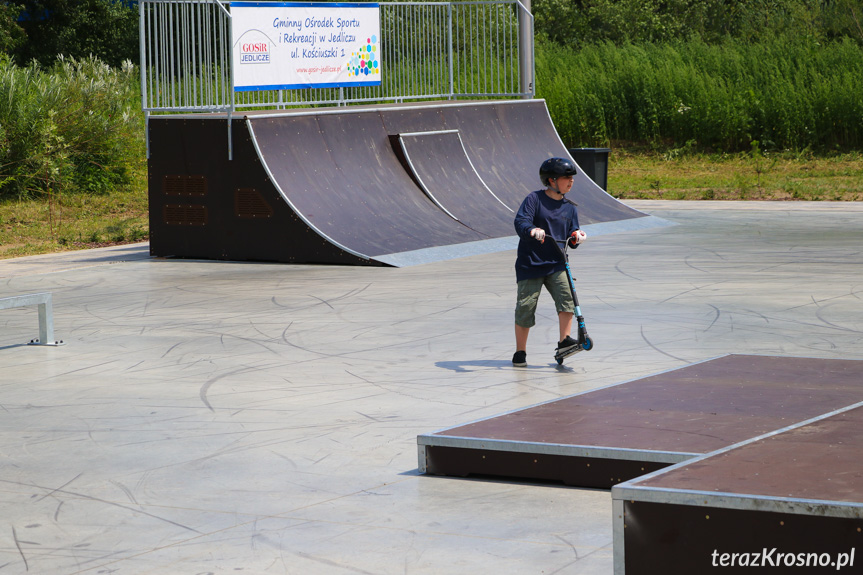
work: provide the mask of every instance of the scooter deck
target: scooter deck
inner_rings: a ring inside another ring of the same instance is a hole
[[[563,352],[556,352],[554,356],[555,360],[559,362],[564,359],[584,350],[580,344]]]

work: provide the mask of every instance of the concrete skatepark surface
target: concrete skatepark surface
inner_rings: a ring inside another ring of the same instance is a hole
[[[0,296],[53,292],[55,335],[67,344],[59,348],[24,346],[38,332],[35,308],[0,311],[0,510],[0,573],[573,573],[612,574],[612,522],[610,492],[542,484],[418,475],[416,435],[730,353],[863,359],[863,203],[633,202],[630,206],[678,225],[592,237],[571,256],[579,298],[595,348],[557,366],[552,357],[557,331],[552,301],[545,295],[528,344],[528,368],[513,368],[514,251],[495,253],[404,268],[379,268],[184,261],[149,257],[147,244],[0,261]]]

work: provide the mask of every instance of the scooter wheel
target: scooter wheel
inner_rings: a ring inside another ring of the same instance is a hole
[[[581,345],[582,349],[588,351],[592,349],[593,347],[593,343],[591,338],[590,337],[586,337],[584,341]]]
[[[564,358],[556,358],[558,365],[562,365],[564,360]]]

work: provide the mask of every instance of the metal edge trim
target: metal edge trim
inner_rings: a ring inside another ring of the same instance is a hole
[[[629,487],[624,484],[612,487],[613,502],[627,500],[635,502],[656,503],[737,510],[770,512],[858,519],[863,517],[863,503],[760,495],[667,488]]]
[[[485,239],[468,242],[423,248],[415,250],[376,255],[372,259],[391,266],[404,267],[467,257],[516,249],[518,240],[517,236],[506,236],[498,238]],[[471,229],[463,223],[458,222],[467,229]]]
[[[489,194],[493,197],[504,207],[511,213],[516,213],[508,206],[489,188],[477,171],[469,155],[458,130],[456,130],[457,136],[465,157],[475,175]]]
[[[653,486],[644,486],[639,483],[683,468],[688,465],[700,462],[792,430],[798,429],[863,406],[863,400],[845,407],[837,409],[737,443],[723,448],[613,486],[611,491],[612,499],[628,499],[636,501],[663,502],[675,504],[694,496],[698,499],[713,503],[709,506],[743,509],[764,510],[763,506],[759,504],[736,503],[737,500],[748,502],[761,502],[768,501],[787,504],[806,505],[839,505],[843,507],[859,507],[863,512],[863,503],[836,502],[827,500],[814,500],[764,495],[718,492],[710,492]],[[664,498],[658,493],[668,494],[673,496]]]
[[[464,107],[474,105],[507,105],[530,104],[538,102],[546,103],[544,99],[531,99],[527,100],[462,100],[454,102],[447,102],[443,101],[424,105],[415,105],[384,107],[380,106],[365,108],[355,108],[351,106],[341,106],[333,109],[329,108],[324,109],[320,108],[289,111],[247,116],[251,119],[266,119],[284,117],[310,115],[323,115],[353,113],[380,113],[390,111],[405,111],[422,110],[437,107],[441,108]]]
[[[459,129],[450,129],[448,130],[431,130],[427,131],[407,132],[402,132],[397,135],[400,137],[419,137],[429,135],[433,135],[455,133],[459,133]]]
[[[625,575],[625,521],[624,504],[622,500],[612,500],[612,532],[613,536],[612,540],[613,550],[613,575]]]
[[[391,266],[403,267],[490,253],[517,249],[518,236],[513,235],[470,242],[425,248],[409,251],[372,256],[372,259]],[[678,224],[653,216],[645,215],[626,219],[585,225],[581,227],[594,236],[672,226]]]
[[[419,435],[416,442],[421,446],[478,449],[547,455],[558,455],[618,460],[676,464],[694,459],[702,454],[693,453],[635,449],[569,444],[559,444],[452,436]]]

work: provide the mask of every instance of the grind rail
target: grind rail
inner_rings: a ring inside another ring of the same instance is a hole
[[[63,345],[63,342],[54,340],[53,306],[51,293],[39,293],[0,298],[0,310],[34,305],[38,306],[39,338],[30,341],[29,345],[55,346]]]

